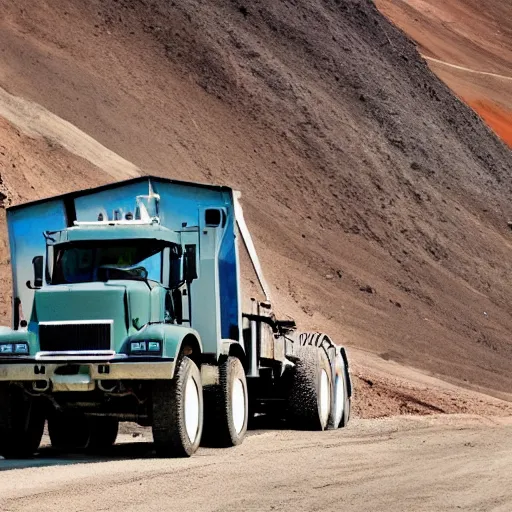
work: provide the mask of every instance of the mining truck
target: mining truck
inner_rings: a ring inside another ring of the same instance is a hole
[[[39,448],[45,423],[54,450],[104,452],[116,442],[120,420],[151,427],[156,455],[164,457],[191,456],[200,445],[228,447],[242,443],[250,422],[267,413],[295,428],[317,430],[344,427],[349,420],[352,389],[346,352],[323,333],[299,333],[293,320],[277,320],[272,308],[269,290],[240,206],[240,194],[227,187],[182,182],[155,177],[139,178],[11,207],[6,210],[12,270],[12,327],[0,327],[0,455],[6,458],[31,457]],[[241,250],[260,290],[260,298],[247,298],[243,293],[240,264]]]

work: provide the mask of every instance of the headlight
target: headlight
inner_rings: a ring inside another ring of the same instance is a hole
[[[154,353],[161,353],[161,341],[139,341],[137,342],[130,342],[130,353],[147,353],[149,352]]]
[[[27,344],[25,343],[16,343],[14,346],[14,352],[17,354],[27,354],[29,353],[29,349]]]
[[[131,344],[130,348],[131,352],[139,352],[146,351],[146,342],[144,341],[140,342],[131,342]]]
[[[0,353],[5,354],[9,354],[13,353],[13,344],[0,344]]]
[[[29,348],[27,343],[0,343],[0,354],[12,354],[25,355],[29,354]]]

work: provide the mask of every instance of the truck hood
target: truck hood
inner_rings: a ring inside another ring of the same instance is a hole
[[[116,347],[120,347],[123,339],[134,331],[134,324],[143,325],[149,321],[150,291],[145,283],[137,281],[119,281],[84,283],[65,285],[53,285],[44,287],[35,293],[35,313],[32,319],[38,323],[45,322],[78,322],[104,320],[111,320],[114,324],[114,341]]]

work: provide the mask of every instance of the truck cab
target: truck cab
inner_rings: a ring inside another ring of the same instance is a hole
[[[105,226],[82,225],[47,234],[47,252],[44,276],[37,276],[41,263],[35,260],[35,280],[40,286],[34,286],[34,305],[28,329],[36,335],[31,345],[39,356],[50,357],[68,352],[115,357],[133,354],[135,346],[140,353],[143,346],[130,340],[155,324],[180,326],[184,333],[190,332],[191,319],[183,316],[183,294],[190,296],[190,285],[196,277],[195,248],[184,253],[180,235],[156,224],[134,226],[113,224]],[[146,344],[146,352],[166,355],[175,348],[159,342]]]

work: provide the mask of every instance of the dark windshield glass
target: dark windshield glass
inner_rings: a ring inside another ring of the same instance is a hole
[[[100,281],[109,279],[140,279],[146,277],[151,280],[161,281],[161,252],[167,244],[160,243],[153,240],[139,240],[109,242],[100,243],[95,242],[76,242],[58,245],[54,247],[54,257],[53,274],[51,280],[52,284],[62,284]]]

